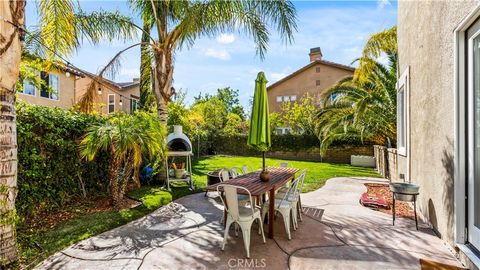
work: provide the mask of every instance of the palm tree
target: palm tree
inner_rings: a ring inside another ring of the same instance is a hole
[[[374,34],[370,36],[366,43],[362,52],[362,56],[358,59],[359,65],[355,72],[354,77],[356,81],[364,82],[369,73],[376,67],[375,60],[382,56],[382,54],[393,57],[397,58],[397,27],[393,26],[392,28]]]
[[[317,124],[318,128],[318,135],[322,142],[322,153],[334,142],[337,141],[352,142],[350,141],[366,140],[379,144],[383,144],[388,141],[392,143],[396,142],[396,70],[397,62],[396,53],[389,56],[389,63],[387,67],[374,60],[370,60],[373,64],[368,74],[364,75],[363,82],[356,80],[352,77],[346,78],[342,80],[324,93],[323,97],[325,101],[324,106],[319,112]]]
[[[59,59],[59,56],[67,57],[86,39],[95,44],[103,39],[111,40],[119,37],[132,38],[136,37],[136,29],[129,23],[129,19],[117,13],[97,12],[89,14],[84,13],[74,0],[41,0],[36,2],[39,16],[39,25],[31,31],[27,31],[24,26],[24,18],[26,1],[20,0],[12,1],[0,1],[0,62],[0,124],[2,131],[0,137],[1,158],[0,163],[0,205],[0,238],[3,242],[0,246],[0,265],[14,261],[17,257],[14,225],[17,169],[17,153],[15,105],[15,85],[18,81],[22,50],[26,49],[53,62]],[[22,46],[24,38],[28,41],[28,46]]]
[[[293,33],[296,29],[296,12],[292,3],[286,0],[270,1],[252,1],[244,0],[240,1],[222,0],[192,1],[179,1],[129,0],[132,9],[140,15],[144,22],[144,42],[135,45],[147,44],[145,40],[148,35],[148,47],[143,49],[142,53],[150,55],[152,60],[144,56],[141,63],[150,62],[150,72],[144,72],[146,67],[142,65],[142,74],[145,78],[146,83],[151,73],[152,88],[158,117],[162,123],[166,124],[168,117],[168,102],[175,93],[172,84],[174,68],[174,55],[180,48],[192,46],[199,37],[213,37],[223,32],[230,31],[237,31],[245,34],[252,38],[256,44],[258,55],[263,59],[269,39],[268,25],[277,30],[286,43],[291,42],[293,37]],[[93,100],[88,100],[79,105],[82,107]],[[150,35],[150,30],[154,32],[154,36]],[[90,89],[94,91],[94,86]]]
[[[139,112],[134,115],[124,114],[111,118],[104,124],[93,126],[89,129],[80,144],[80,155],[88,160],[93,160],[99,152],[105,151],[110,154],[110,166],[109,171],[110,191],[113,204],[117,206],[122,201],[127,185],[132,178],[137,176],[142,162],[143,154],[150,158],[164,158],[166,154],[165,143],[166,131],[165,126],[161,124],[155,116],[144,112]]]

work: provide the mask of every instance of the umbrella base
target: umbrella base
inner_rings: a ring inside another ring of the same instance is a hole
[[[269,172],[265,170],[261,172],[260,175],[260,180],[264,182],[268,182],[269,181],[271,176]]]

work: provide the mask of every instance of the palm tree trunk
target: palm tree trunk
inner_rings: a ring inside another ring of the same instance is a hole
[[[159,119],[162,123],[166,125],[168,120],[168,103],[170,98],[173,94],[172,88],[173,68],[172,61],[173,61],[171,53],[167,50],[159,49],[155,46],[154,53],[155,62],[152,67],[153,73],[153,88],[156,100],[157,110],[157,115]]]
[[[0,16],[5,20],[0,23],[0,131],[0,265],[12,262],[17,259],[17,255],[15,233],[15,227],[13,218],[15,207],[15,201],[17,190],[17,146],[16,133],[15,94],[14,87],[18,79],[21,54],[21,31],[14,25],[23,25],[24,19],[25,1],[0,1]]]
[[[109,171],[110,187],[110,192],[112,199],[112,201],[114,205],[118,205],[120,201],[119,194],[119,171],[121,162],[120,162],[119,158],[114,157],[114,153],[112,153],[112,154]]]
[[[149,23],[145,21],[144,24],[143,29],[141,49],[140,72],[140,106],[142,110],[153,111],[154,99],[151,89],[151,76],[152,78],[151,66],[150,45],[146,43],[149,42],[150,27]]]

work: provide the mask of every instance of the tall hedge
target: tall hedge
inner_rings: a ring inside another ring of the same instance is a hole
[[[19,216],[27,218],[39,212],[62,207],[70,202],[81,198],[101,195],[107,192],[107,183],[108,159],[105,155],[94,162],[85,162],[79,158],[77,146],[80,138],[85,132],[86,128],[93,124],[103,121],[101,117],[95,116],[87,116],[57,108],[50,108],[19,103],[17,107],[17,129],[19,166],[18,171],[18,195],[16,205]]]
[[[211,146],[219,153],[232,155],[249,156],[258,156],[262,154],[255,150],[251,147],[247,145],[247,141],[248,135],[244,134],[230,135],[217,134],[200,138],[191,138],[195,155],[200,147],[200,155],[206,154]],[[276,135],[272,134],[271,138],[272,144],[270,151],[276,151],[295,152],[304,151],[320,147],[320,141],[315,135],[296,135],[292,134],[284,135]],[[363,142],[356,140],[344,140],[335,142],[330,146],[356,146],[371,145],[371,142]]]

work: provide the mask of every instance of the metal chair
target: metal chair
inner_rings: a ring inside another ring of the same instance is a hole
[[[263,223],[261,217],[261,213],[260,209],[256,208],[251,196],[251,194],[246,188],[232,185],[222,184],[217,187],[217,191],[225,194],[225,200],[220,196],[227,213],[226,226],[225,225],[224,237],[221,250],[224,250],[227,241],[229,229],[232,223],[234,223],[240,227],[242,231],[245,249],[247,258],[250,258],[250,237],[252,224],[255,220],[259,220],[259,232],[262,236],[264,244],[266,242],[263,227]],[[238,198],[238,194],[237,190],[242,190],[247,193],[251,207],[248,208],[240,205]],[[220,191],[220,188],[224,190]]]
[[[233,178],[239,177],[238,176],[243,174],[243,172],[240,168],[236,167],[232,167],[230,170],[230,173],[232,177]]]
[[[287,168],[289,164],[288,162],[281,162],[279,167],[283,168]]]
[[[281,199],[273,198],[269,198],[262,206],[262,220],[264,220],[266,214],[269,210],[269,200],[275,200],[274,204],[275,206],[275,212],[279,213],[282,215],[288,240],[291,240],[290,223],[292,222],[294,230],[296,230],[296,225],[295,221],[296,217],[296,204],[294,198],[298,197],[297,193],[298,191],[297,187],[299,182],[299,178],[297,178],[288,189],[288,191],[283,195]],[[267,222],[273,222],[271,219]]]
[[[283,187],[277,192],[276,196],[276,200],[282,199],[286,195],[287,195],[286,199],[290,201],[294,204],[295,208],[293,208],[297,211],[292,210],[292,218],[294,226],[294,230],[299,227],[298,226],[298,220],[303,221],[301,213],[302,213],[301,203],[300,199],[300,195],[302,191],[305,177],[306,175],[306,169],[302,170],[299,176],[294,180],[290,186],[291,187],[296,185],[296,191],[292,193],[290,190],[290,194],[288,194],[289,190],[289,188],[287,187]]]

